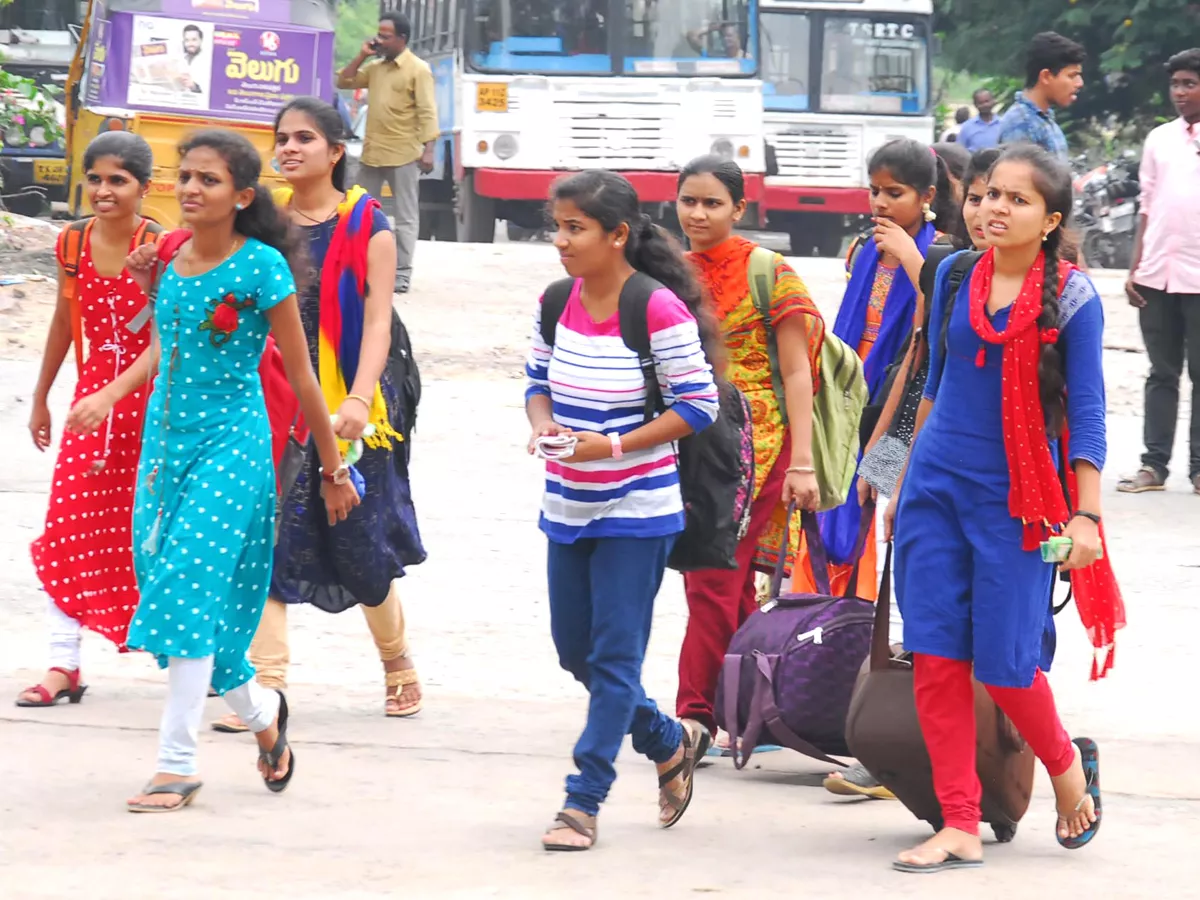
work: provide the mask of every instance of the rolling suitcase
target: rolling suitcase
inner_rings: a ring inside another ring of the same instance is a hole
[[[860,673],[850,705],[846,726],[847,745],[853,755],[918,818],[927,822],[937,831],[943,827],[941,809],[933,788],[931,766],[916,713],[911,660],[894,656],[887,640],[891,598],[892,548],[889,544],[875,615],[870,655]],[[982,787],[982,821],[990,825],[998,842],[1011,841],[1030,802],[1035,766],[1035,755],[980,683],[974,682],[977,741],[977,771]]]

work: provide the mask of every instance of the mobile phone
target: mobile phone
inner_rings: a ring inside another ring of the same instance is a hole
[[[373,52],[378,52],[380,48],[380,42],[377,38],[370,41],[369,45],[368,45]]]

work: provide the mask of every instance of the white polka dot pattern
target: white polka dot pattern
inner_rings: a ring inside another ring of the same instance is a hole
[[[130,629],[129,646],[147,650],[161,658],[215,656],[213,686],[225,693],[254,676],[247,654],[269,588],[274,544],[275,481],[269,426],[257,369],[269,329],[265,311],[295,292],[292,276],[281,254],[253,239],[225,263],[199,277],[179,277],[171,266],[164,274],[157,301],[156,324],[164,351],[149,407],[133,517],[134,562],[142,597]],[[214,310],[223,303],[227,311],[214,318]]]
[[[125,649],[128,625],[139,600],[131,550],[131,517],[145,406],[149,390],[147,385],[116,404],[106,425],[88,436],[64,433],[54,471],[44,532],[31,546],[33,563],[44,588],[61,611]],[[76,284],[80,314],[89,351],[76,387],[75,401],[98,391],[126,369],[149,345],[150,329],[133,334],[125,327],[147,303],[145,295],[125,272],[114,278],[102,278],[96,271],[87,246],[82,247]]]

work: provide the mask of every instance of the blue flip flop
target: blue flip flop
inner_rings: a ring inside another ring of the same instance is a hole
[[[731,748],[723,748],[719,747],[715,745],[708,748],[705,755],[710,757],[725,758],[731,758],[733,755]],[[757,746],[754,751],[756,753],[779,751],[783,749],[781,746],[770,744]]]
[[[1102,808],[1099,771],[1099,757],[1098,746],[1094,740],[1082,737],[1074,739],[1073,743],[1079,748],[1081,759],[1087,782],[1087,795],[1076,806],[1076,811],[1080,810],[1089,795],[1093,802],[1096,819],[1085,832],[1075,838],[1064,838],[1059,835],[1057,819],[1055,825],[1055,834],[1059,844],[1066,849],[1071,850],[1081,849],[1092,840],[1098,831],[1102,820]]]

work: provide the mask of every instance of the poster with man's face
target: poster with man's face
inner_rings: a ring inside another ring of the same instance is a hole
[[[191,22],[147,16],[134,16],[128,94],[128,104],[186,109],[208,109],[212,78],[213,40],[213,23]]]

